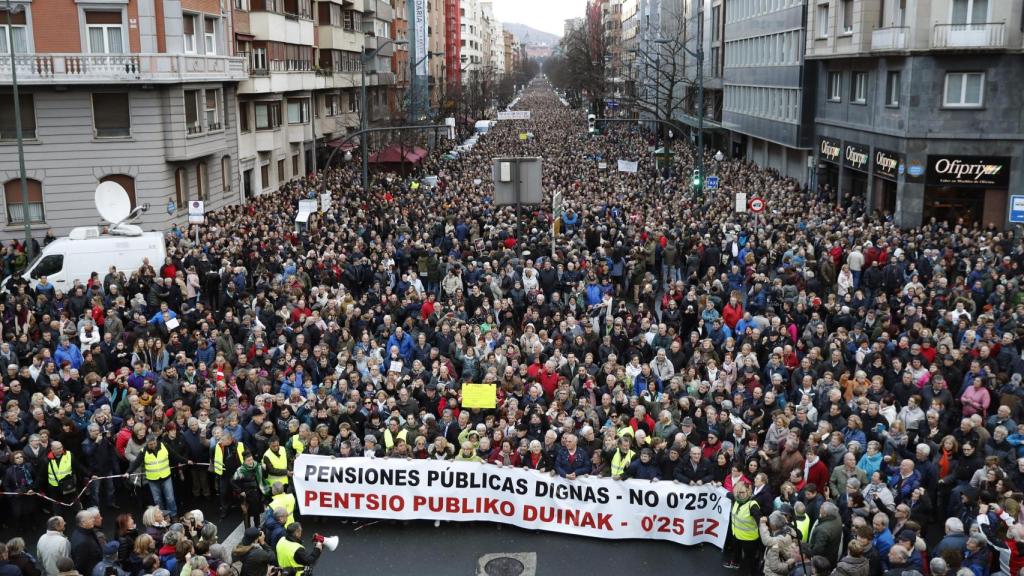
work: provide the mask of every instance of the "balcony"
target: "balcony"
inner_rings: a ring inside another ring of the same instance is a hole
[[[883,51],[904,50],[908,48],[909,34],[909,27],[889,27],[872,30],[871,49],[874,51]]]
[[[347,51],[352,52],[362,52],[365,45],[364,35],[360,32],[352,31],[338,27],[321,25],[319,28],[318,39],[320,49],[330,49]]]
[[[147,83],[174,83],[198,81],[222,81],[243,80],[247,78],[247,64],[245,58],[236,57],[171,54],[114,54],[48,53],[23,55],[15,58],[19,83],[26,84],[91,84],[108,82]],[[11,83],[11,61],[5,58],[0,60],[0,83]]]
[[[970,49],[994,49],[1005,48],[1007,44],[1007,37],[1004,22],[992,22],[990,23],[955,24],[936,24],[934,28],[933,43],[933,48]]]

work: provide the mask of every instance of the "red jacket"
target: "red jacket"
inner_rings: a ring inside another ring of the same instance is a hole
[[[822,460],[819,458],[817,462],[809,467],[805,479],[807,483],[815,483],[819,493],[823,493],[829,482],[830,476],[829,470]]]
[[[722,317],[725,324],[732,330],[734,330],[737,323],[742,319],[744,312],[742,303],[738,302],[734,307],[731,303],[727,303],[724,307],[722,313]]]

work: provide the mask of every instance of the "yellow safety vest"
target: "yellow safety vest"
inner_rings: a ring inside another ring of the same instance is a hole
[[[291,524],[294,520],[293,514],[296,503],[294,495],[290,493],[281,493],[272,498],[269,506],[272,510],[283,507],[288,513],[288,517],[284,526]]]
[[[289,442],[296,456],[304,453],[305,447],[299,435],[295,434],[290,438]]]
[[[295,561],[295,555],[298,550],[302,548],[301,544],[289,540],[285,537],[281,537],[276,546],[276,552],[278,565],[283,569],[291,569],[300,568],[295,571],[295,576],[302,576],[303,570],[303,566]]]
[[[161,444],[158,452],[154,454],[147,450],[144,453],[144,468],[146,481],[158,481],[169,477],[171,473],[169,458],[169,453],[165,445]]]
[[[806,514],[802,520],[798,518],[795,520],[797,528],[800,533],[802,542],[808,542],[810,529],[811,520],[809,516]]]
[[[623,456],[619,450],[616,451],[612,458],[611,467],[611,475],[614,477],[623,475],[624,471],[628,467],[635,456],[634,452],[630,450]]]
[[[218,442],[216,445],[214,453],[214,474],[220,476],[224,475],[224,461],[223,446]],[[244,455],[244,449],[241,443],[236,442],[237,452],[240,463],[244,460],[243,453]]]
[[[753,541],[760,538],[757,522],[751,512],[752,506],[757,506],[757,503],[753,498],[744,503],[734,502],[732,507],[731,516],[731,524],[734,537],[739,540],[744,541]]]
[[[631,437],[635,436],[635,433],[631,426],[627,426],[624,427],[617,430],[616,435],[618,437],[630,436]]]
[[[279,454],[274,454],[269,448],[264,455],[265,458],[270,460],[271,465],[277,469],[284,470],[288,470],[288,459],[286,451],[282,449],[279,449]],[[283,486],[287,487],[289,480],[288,476],[281,476],[267,475],[267,483],[272,487],[275,482],[280,482]]]
[[[54,487],[59,487],[60,481],[69,476],[73,473],[72,464],[72,457],[70,452],[65,451],[59,460],[48,460],[48,468],[49,484]]]
[[[407,430],[403,429],[396,435],[392,435],[390,429],[386,429],[384,433],[384,440],[386,451],[390,451],[396,442],[396,438],[402,440],[407,441]]]

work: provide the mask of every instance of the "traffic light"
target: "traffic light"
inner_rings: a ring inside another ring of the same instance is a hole
[[[701,191],[703,184],[703,178],[700,169],[694,169],[692,175],[692,188],[697,191]]]
[[[589,114],[587,119],[588,123],[588,132],[591,134],[595,134],[597,131],[596,123],[597,119],[594,114]]]

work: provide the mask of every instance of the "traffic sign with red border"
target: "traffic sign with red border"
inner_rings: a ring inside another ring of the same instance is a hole
[[[750,200],[750,210],[755,213],[760,213],[764,211],[766,207],[766,203],[764,199],[759,197],[755,197]]]

